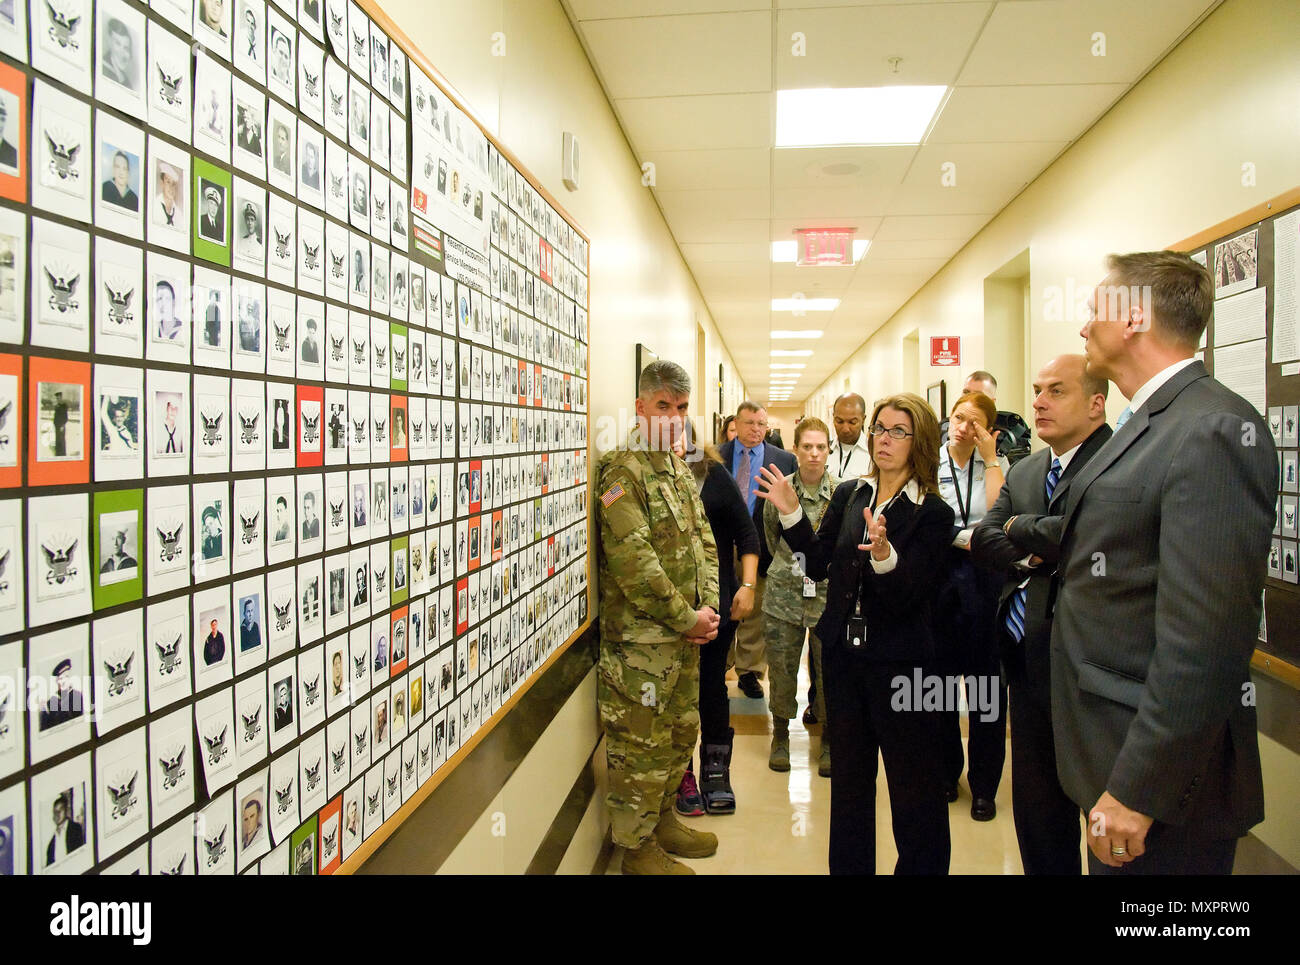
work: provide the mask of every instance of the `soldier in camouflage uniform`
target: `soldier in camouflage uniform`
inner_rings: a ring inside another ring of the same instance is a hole
[[[676,820],[673,810],[676,792],[695,747],[699,729],[698,694],[699,647],[717,635],[718,561],[714,540],[689,467],[671,450],[680,438],[691,386],[686,372],[673,362],[657,361],[646,367],[639,380],[637,405],[638,427],[630,433],[626,446],[603,455],[596,470],[600,520],[599,584],[601,596],[598,701],[605,734],[613,842],[625,848],[623,872],[637,874],[691,874],[691,870],[664,852],[699,858],[716,852],[716,835],[691,830]]]
[[[782,538],[778,509],[770,502],[764,506],[763,517],[766,541],[773,555],[763,602],[765,642],[769,667],[770,690],[769,703],[773,718],[773,736],[768,767],[782,772],[790,770],[788,722],[796,716],[797,679],[806,629],[815,678],[821,681],[821,645],[813,630],[826,605],[827,582],[806,581],[800,561],[794,558],[789,544]],[[801,421],[795,429],[794,449],[799,469],[787,478],[791,480],[805,515],[816,530],[840,480],[826,467],[829,450],[829,429],[823,421],[811,416]],[[813,707],[822,727],[818,773],[829,778],[831,770],[830,749],[823,686],[818,686]]]

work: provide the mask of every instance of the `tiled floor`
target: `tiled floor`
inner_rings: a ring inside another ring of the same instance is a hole
[[[747,698],[738,691],[734,672],[728,673],[732,725],[735,730],[731,778],[737,801],[736,813],[729,816],[706,816],[681,820],[719,835],[719,851],[708,859],[683,860],[699,874],[827,874],[830,797],[830,780],[817,776],[818,727],[805,728],[801,721],[808,686],[806,657],[799,681],[799,715],[790,725],[791,771],[777,774],[767,767],[772,727],[765,700]],[[951,874],[1018,875],[1022,872],[1011,809],[1011,764],[1009,748],[996,801],[998,814],[992,822],[975,822],[970,816],[971,797],[963,776],[959,800],[950,805]],[[1233,874],[1297,874],[1296,870],[1254,836],[1246,836],[1239,844]],[[877,871],[890,874],[897,859],[890,822],[887,784],[882,763],[877,784]],[[605,873],[618,874],[622,850],[615,848]],[[1085,853],[1081,843],[1081,867]]]
[[[772,772],[767,766],[771,728],[765,700],[745,698],[736,688],[734,672],[728,675],[734,740],[731,778],[738,804],[735,815],[682,819],[719,836],[719,852],[710,858],[684,861],[700,874],[826,874],[827,865],[831,780],[817,776],[816,762],[819,751],[819,727],[805,728],[798,717],[790,725],[791,770],[787,773]],[[1010,754],[997,798],[998,815],[991,823],[974,822],[969,815],[971,800],[963,778],[960,799],[950,806],[953,874],[1021,874],[1021,868],[1012,819],[1009,786]],[[882,765],[877,787],[877,860],[880,873],[890,873],[897,858],[889,818],[888,792]],[[803,712],[808,683],[806,663],[801,670],[799,716]],[[621,852],[616,851],[609,864],[609,873],[617,873]]]

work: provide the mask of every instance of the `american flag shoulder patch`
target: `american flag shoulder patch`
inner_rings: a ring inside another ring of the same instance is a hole
[[[620,498],[625,495],[625,491],[620,483],[616,483],[601,495],[601,499],[603,506],[607,509]]]

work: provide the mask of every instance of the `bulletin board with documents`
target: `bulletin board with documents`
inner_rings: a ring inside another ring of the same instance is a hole
[[[0,873],[311,874],[350,870],[394,828],[589,621],[587,238],[452,95],[434,69],[374,3],[328,0],[18,0],[0,6]]]
[[[1271,667],[1279,660],[1291,668],[1300,667],[1300,469],[1300,327],[1298,320],[1298,258],[1300,254],[1300,192],[1299,188],[1176,246],[1210,269],[1214,282],[1214,312],[1201,348],[1208,369],[1214,377],[1254,405],[1265,418],[1279,457],[1275,523],[1268,556],[1264,611],[1258,648]]]

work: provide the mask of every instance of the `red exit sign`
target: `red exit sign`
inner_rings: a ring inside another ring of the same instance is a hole
[[[827,228],[825,229],[796,229],[796,264],[800,266],[853,265],[852,249],[853,239],[856,228]]]

